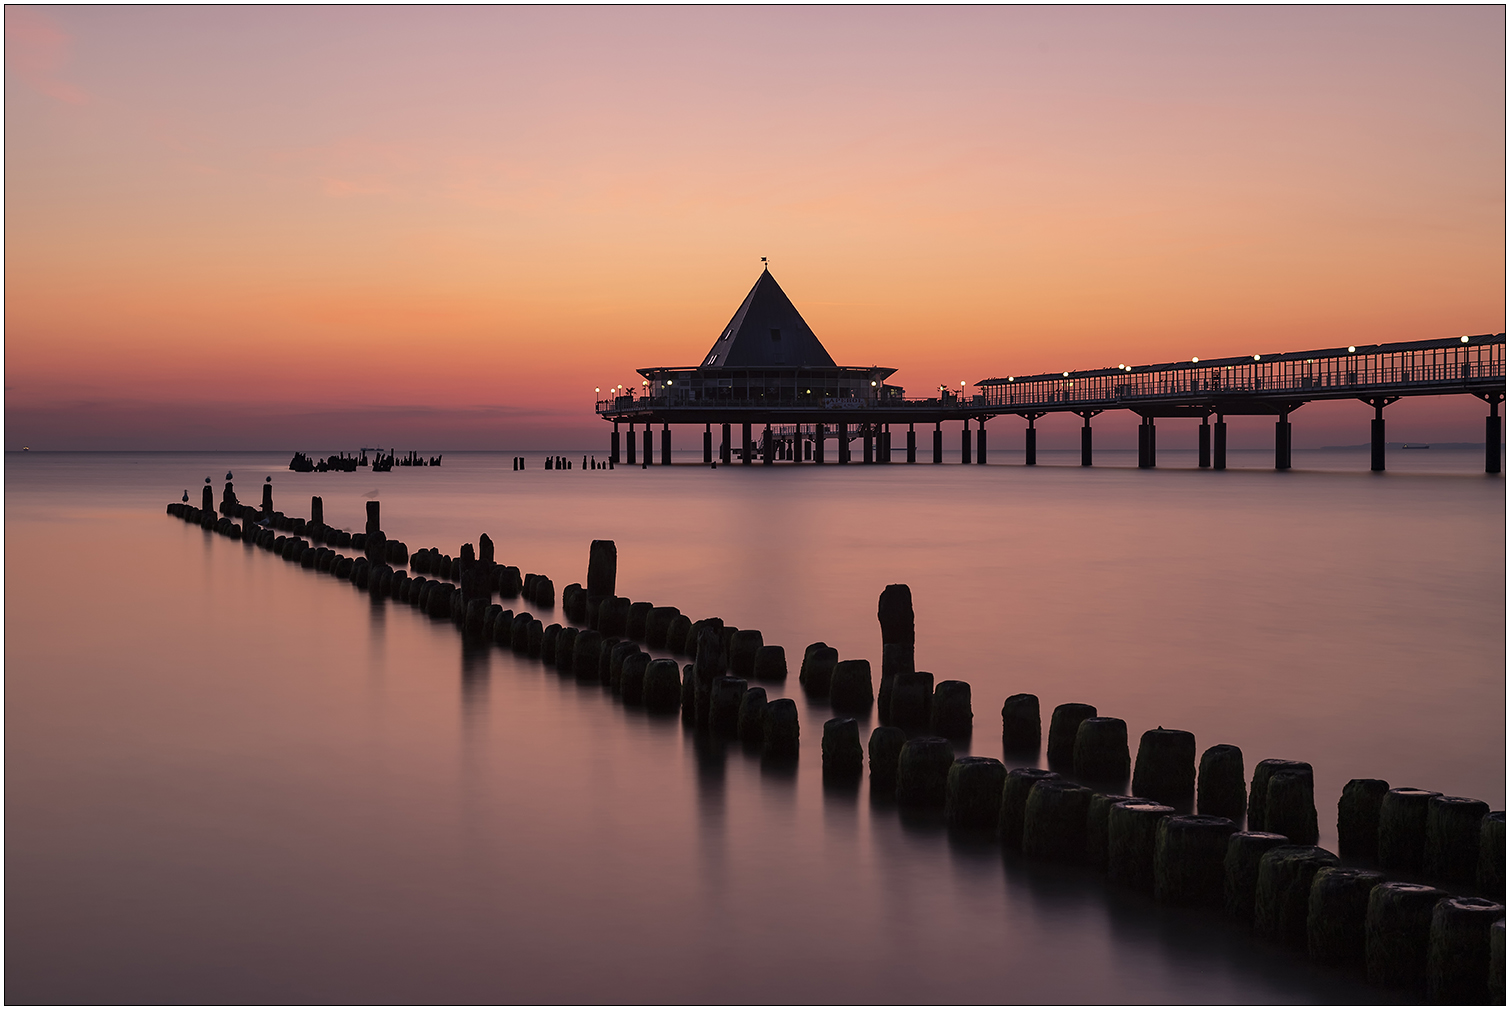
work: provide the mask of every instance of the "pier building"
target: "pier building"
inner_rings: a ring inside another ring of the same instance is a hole
[[[944,423],[960,422],[960,462],[987,462],[986,421],[1006,414],[1024,420],[1024,463],[1036,465],[1036,420],[1049,413],[1066,412],[1082,417],[1081,464],[1093,465],[1093,417],[1116,408],[1139,414],[1139,467],[1156,467],[1159,419],[1198,418],[1198,463],[1201,468],[1226,469],[1226,416],[1263,415],[1275,417],[1275,468],[1291,468],[1292,414],[1311,400],[1359,399],[1376,410],[1370,428],[1372,470],[1385,469],[1385,408],[1405,396],[1472,394],[1489,405],[1485,423],[1485,471],[1499,473],[1505,377],[1505,334],[1496,333],[1107,368],[988,378],[974,383],[974,391],[941,388],[930,397],[912,398],[887,381],[896,369],[878,366],[838,366],[767,268],[697,366],[642,368],[640,388],[624,388],[595,404],[597,413],[614,424],[609,451],[614,462],[636,463],[635,426],[643,424],[643,461],[652,462],[655,424],[661,425],[661,463],[670,464],[672,423],[703,425],[703,463],[724,463],[829,462],[828,443],[836,444],[836,462],[893,463],[892,428],[905,425],[905,461],[917,463],[917,425],[932,425],[931,462],[944,462]],[[621,448],[621,426],[627,426],[627,440]]]

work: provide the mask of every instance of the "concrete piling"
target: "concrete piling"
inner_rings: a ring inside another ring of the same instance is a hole
[[[1428,811],[1430,800],[1440,793],[1407,787],[1389,789],[1382,799],[1379,818],[1378,859],[1382,869],[1412,872],[1419,872],[1424,868]]]
[[[889,724],[908,732],[927,732],[930,726],[934,687],[934,679],[931,673],[922,671],[907,673],[899,673],[895,675],[891,691]]]
[[[1453,883],[1470,884],[1474,882],[1478,863],[1482,821],[1490,813],[1488,804],[1476,799],[1451,796],[1435,796],[1428,801],[1424,855],[1424,871],[1429,877]]]
[[[1224,864],[1229,838],[1236,830],[1235,822],[1225,817],[1197,814],[1168,816],[1160,820],[1156,829],[1154,895],[1156,900],[1167,904],[1191,906],[1221,907],[1224,899]]]
[[[1480,893],[1494,900],[1503,902],[1505,897],[1505,863],[1506,843],[1504,811],[1494,811],[1487,815],[1481,823],[1479,856],[1476,874],[1476,885]]]
[[[775,645],[761,645],[756,652],[753,665],[753,679],[766,682],[785,682],[787,675],[787,668],[784,647]]]
[[[874,702],[874,693],[869,660],[848,660],[837,663],[831,678],[829,701],[835,712],[847,712],[864,713],[870,710]]]
[[[863,772],[864,753],[860,740],[858,725],[855,719],[846,717],[828,719],[824,724],[822,742],[822,769],[825,780],[847,780],[858,779]]]
[[[967,682],[956,680],[944,680],[935,685],[930,714],[930,731],[933,735],[965,741],[972,735],[973,723],[970,686]]]
[[[764,714],[768,701],[765,689],[757,687],[747,688],[742,698],[738,714],[737,731],[739,738],[747,747],[758,747],[764,742]]]
[[[797,757],[800,739],[800,730],[796,705],[792,699],[780,698],[769,702],[765,709],[763,757],[768,760],[791,760]]]
[[[1505,914],[1504,905],[1478,897],[1447,897],[1438,901],[1432,910],[1427,961],[1427,995],[1430,1002],[1442,1004],[1482,1004],[1490,1002],[1491,946],[1491,929]]]
[[[681,680],[679,666],[675,660],[665,659],[652,660],[647,666],[643,678],[643,703],[648,711],[656,713],[675,713],[680,705],[681,693]]]
[[[1039,781],[1058,780],[1058,773],[1035,768],[1016,768],[1008,771],[1003,782],[1002,801],[998,820],[1000,840],[1005,847],[1021,850],[1022,845],[1024,817],[1028,797],[1032,789]]]
[[[1002,733],[1004,751],[1009,754],[1037,754],[1041,746],[1041,724],[1039,698],[1033,694],[1014,694],[1005,699],[1002,710],[1003,729]]]
[[[954,761],[954,753],[949,741],[941,737],[919,736],[906,741],[901,750],[898,761],[897,788],[897,802],[902,805],[928,807],[943,807],[946,801],[948,772]]]
[[[1224,861],[1224,907],[1229,915],[1249,924],[1253,923],[1258,877],[1262,858],[1270,850],[1290,844],[1285,836],[1271,832],[1243,831],[1230,834]]]
[[[1260,859],[1255,895],[1254,928],[1257,935],[1292,946],[1305,946],[1307,942],[1307,919],[1313,878],[1321,868],[1338,865],[1337,857],[1324,849],[1307,845],[1284,845],[1271,848]]]
[[[1241,749],[1234,745],[1218,744],[1207,749],[1201,756],[1197,779],[1197,813],[1225,817],[1236,823],[1242,823],[1246,808],[1246,792],[1244,764]]]
[[[1377,779],[1352,779],[1344,786],[1338,805],[1338,852],[1344,858],[1374,861],[1377,857],[1380,807],[1384,796],[1389,790],[1388,782]]]
[[[1188,804],[1194,798],[1196,771],[1195,767],[1196,743],[1194,735],[1186,731],[1159,728],[1142,733],[1132,779],[1132,792],[1162,803],[1177,806]]]
[[[1095,706],[1076,703],[1067,703],[1056,706],[1051,717],[1048,744],[1048,758],[1049,764],[1072,768],[1074,743],[1081,722],[1098,714]]]
[[[1080,778],[1107,781],[1126,782],[1131,764],[1125,720],[1098,716],[1085,719],[1078,726],[1072,752],[1073,773]]]
[[[1446,894],[1433,887],[1405,882],[1386,882],[1376,885],[1370,892],[1365,921],[1365,964],[1367,979],[1373,985],[1424,993],[1427,987],[1427,971],[1433,909]]]
[[[895,797],[897,775],[901,750],[906,742],[906,732],[896,727],[879,726],[872,730],[868,743],[869,772],[872,794]]]
[[[1384,881],[1383,873],[1343,866],[1324,866],[1317,871],[1312,881],[1307,905],[1306,928],[1306,945],[1311,962],[1326,965],[1362,965],[1364,958],[1364,930],[1369,894],[1373,887]]]
[[[626,655],[622,663],[620,685],[620,697],[626,705],[635,706],[643,704],[646,676],[651,659],[650,655],[638,650]]]
[[[741,701],[747,688],[747,680],[736,676],[727,675],[714,679],[711,689],[709,708],[709,726],[715,732],[730,736],[736,735],[738,728],[738,715]]]
[[[1273,770],[1268,781],[1265,805],[1265,829],[1286,835],[1295,845],[1314,845],[1319,837],[1318,823],[1314,800],[1313,775],[1309,764],[1297,763]]]
[[[1111,881],[1150,893],[1154,886],[1158,824],[1163,818],[1176,814],[1173,807],[1151,802],[1123,802],[1112,806],[1108,819],[1107,874]]]
[[[1030,790],[1024,809],[1023,822],[1022,851],[1026,855],[1038,858],[1075,862],[1083,860],[1086,847],[1086,824],[1092,790],[1060,778],[1039,780]]]
[[[994,837],[999,825],[1002,792],[1006,777],[1006,770],[1002,762],[993,758],[978,756],[968,756],[955,759],[948,772],[946,783],[945,818],[947,825],[955,831],[988,832]]]

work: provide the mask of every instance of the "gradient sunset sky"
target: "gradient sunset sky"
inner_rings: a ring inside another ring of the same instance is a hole
[[[1500,6],[1391,8],[239,8],[6,8],[6,448],[47,448],[606,448],[608,427],[592,415],[593,387],[634,380],[635,366],[695,364],[755,281],[762,257],[840,363],[891,365],[910,394],[998,375],[1504,330],[1504,9]],[[1391,439],[1482,440],[1482,403],[1458,396],[1391,407]],[[1294,414],[1296,446],[1366,442],[1369,407],[1316,404]],[[1273,428],[1260,418],[1234,425],[1234,442],[1267,445]],[[1131,445],[1134,417],[1096,421]],[[1016,420],[999,420],[1000,444],[1017,444]]]

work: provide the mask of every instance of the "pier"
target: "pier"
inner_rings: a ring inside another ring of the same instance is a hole
[[[1291,468],[1292,413],[1316,400],[1357,399],[1375,408],[1370,427],[1371,470],[1385,470],[1385,407],[1407,396],[1471,395],[1485,401],[1485,472],[1499,474],[1505,388],[1505,334],[1498,333],[1151,364],[991,378],[975,382],[975,391],[944,389],[927,398],[907,398],[903,389],[886,381],[896,370],[878,366],[837,366],[768,271],[763,273],[699,366],[642,368],[640,387],[616,387],[596,403],[596,414],[613,423],[609,459],[635,464],[637,426],[641,427],[643,463],[655,462],[655,426],[660,425],[660,464],[671,463],[671,425],[702,425],[703,463],[866,463],[919,462],[918,425],[931,437],[930,462],[945,462],[945,423],[960,423],[959,462],[987,463],[987,421],[1011,414],[1023,420],[1023,461],[1036,465],[1036,421],[1051,412],[1081,416],[1081,466],[1093,465],[1093,418],[1109,410],[1127,410],[1139,415],[1138,462],[1143,469],[1157,466],[1157,421],[1168,419],[1198,419],[1198,466],[1217,471],[1226,469],[1228,416],[1258,415],[1275,417],[1275,469]]]

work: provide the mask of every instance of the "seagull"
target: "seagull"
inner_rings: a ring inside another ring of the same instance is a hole
[[[226,480],[233,480],[233,475],[229,470],[226,475]]]
[[[189,495],[187,490],[185,490],[183,496],[183,502],[189,502]]]
[[[212,478],[208,477],[205,478],[205,483],[207,484],[211,484],[212,482]]]

